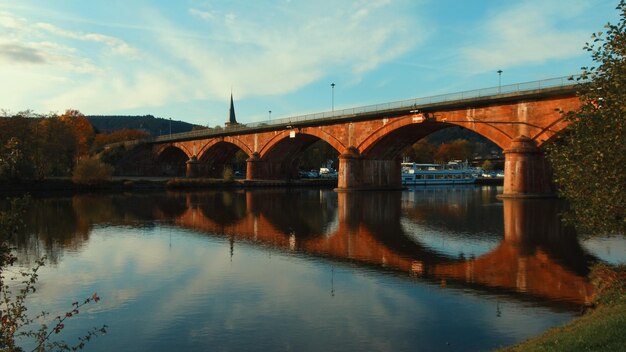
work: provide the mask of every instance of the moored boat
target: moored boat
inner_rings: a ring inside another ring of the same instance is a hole
[[[476,171],[470,167],[467,163],[453,161],[446,164],[428,164],[406,163],[402,163],[402,185],[409,185],[460,184],[471,184],[476,182]]]

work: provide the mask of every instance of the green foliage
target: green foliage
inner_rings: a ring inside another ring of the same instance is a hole
[[[95,158],[86,158],[79,161],[74,169],[72,179],[75,183],[93,185],[105,181],[110,180],[113,173],[113,167]]]
[[[579,94],[582,104],[578,111],[564,113],[564,118],[570,122],[566,133],[552,145],[548,147],[548,158],[552,165],[557,183],[563,196],[569,200],[571,208],[568,218],[582,231],[591,234],[615,233],[626,234],[626,174],[623,169],[626,164],[626,145],[624,141],[626,128],[626,2],[621,0],[617,8],[620,13],[620,22],[616,25],[606,24],[606,33],[592,34],[593,42],[586,45],[585,50],[591,52],[593,60],[600,66],[590,68],[584,67],[579,88]]]

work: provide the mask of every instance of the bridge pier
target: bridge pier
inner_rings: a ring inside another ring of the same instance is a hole
[[[254,152],[251,157],[246,160],[246,180],[262,179],[266,179],[266,168],[265,161],[261,160],[259,153]]]
[[[194,154],[186,163],[186,177],[189,178],[195,178],[199,177],[199,167],[200,161],[198,161],[196,156]]]
[[[298,176],[297,171],[292,162],[279,162],[263,160],[258,153],[254,153],[251,157],[246,160],[247,164],[246,171],[246,180],[283,180],[296,179]]]
[[[551,175],[543,151],[539,148],[534,140],[522,135],[512,140],[509,148],[504,150],[505,160],[504,192],[498,197],[505,198],[531,198],[554,197],[554,188],[551,181]]]
[[[401,189],[401,162],[399,158],[395,158],[391,160],[381,160],[367,159],[362,157],[356,148],[350,147],[348,152],[339,156],[338,183],[338,187],[334,190],[339,191],[373,190],[388,189]]]

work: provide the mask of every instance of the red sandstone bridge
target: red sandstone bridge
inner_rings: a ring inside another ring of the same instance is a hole
[[[245,124],[233,123],[234,114],[223,130],[203,130],[157,137],[148,142],[134,160],[135,172],[155,175],[164,166],[185,172],[187,177],[209,176],[212,169],[218,169],[234,157],[235,153],[240,150],[247,154],[246,180],[285,179],[297,172],[294,161],[312,143],[322,139],[339,152],[338,190],[383,189],[396,189],[401,187],[400,155],[403,150],[420,139],[440,129],[458,126],[471,130],[489,139],[503,149],[505,156],[504,197],[528,197],[552,194],[552,187],[545,163],[542,147],[560,133],[567,126],[560,111],[574,111],[581,105],[574,85],[567,77],[436,96],[293,117],[261,123]]]

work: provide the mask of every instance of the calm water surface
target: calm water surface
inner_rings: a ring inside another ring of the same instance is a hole
[[[399,192],[336,193],[329,190],[299,190],[209,191],[186,193],[145,193],[34,198],[28,214],[28,231],[17,240],[20,266],[29,267],[35,259],[46,254],[49,262],[40,274],[39,288],[30,301],[31,311],[64,312],[74,300],[82,300],[96,291],[103,300],[88,306],[68,324],[61,337],[71,341],[92,326],[109,325],[109,333],[90,342],[87,349],[97,351],[248,350],[341,351],[370,350],[395,351],[477,351],[513,344],[575,318],[581,306],[591,301],[594,292],[586,276],[593,261],[624,262],[624,241],[606,240],[581,241],[560,226],[556,216],[560,206],[556,201],[496,200],[496,187],[470,187],[457,188],[417,188]]]

